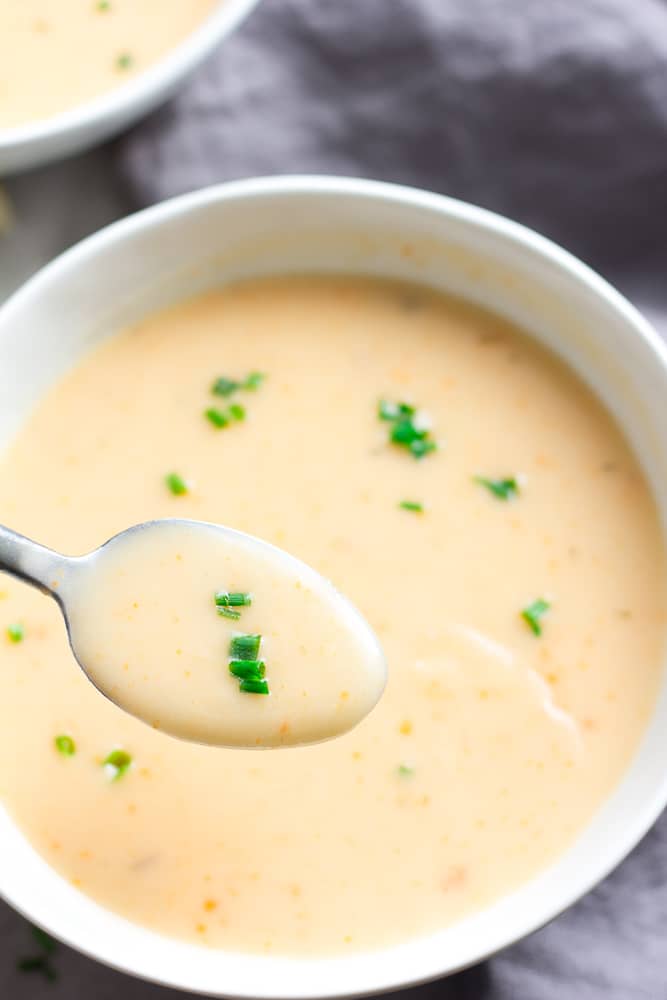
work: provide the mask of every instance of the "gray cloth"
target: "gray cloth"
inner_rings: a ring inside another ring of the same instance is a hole
[[[176,100],[135,131],[121,149],[121,166],[141,204],[227,179],[261,174],[299,172],[341,173],[393,180],[448,193],[505,213],[554,238],[638,294],[644,303],[667,306],[667,289],[661,275],[667,257],[667,4],[658,0],[264,0],[234,38],[227,41]]]
[[[265,0],[250,19],[195,76],[178,98],[120,142],[111,153],[137,204],[143,204],[224,179],[268,173],[307,172],[347,173],[405,182],[459,196],[513,216],[560,241],[612,278],[667,332],[667,231],[667,0]],[[594,892],[551,925],[488,962],[452,978],[408,992],[418,1000],[667,1000],[667,819],[663,819],[628,860]],[[57,985],[16,973],[11,957],[31,952],[30,932],[20,918],[4,907],[0,912],[4,962],[0,963],[0,996],[18,1000],[116,1000],[158,1000],[181,995],[128,979],[62,948],[53,960],[61,975]],[[22,212],[29,213],[34,185],[28,177],[10,186]]]

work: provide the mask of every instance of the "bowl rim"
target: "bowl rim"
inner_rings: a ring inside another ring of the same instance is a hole
[[[39,145],[72,134],[87,132],[135,107],[150,109],[158,103],[162,94],[205,59],[225,36],[233,31],[252,11],[261,0],[217,0],[216,6],[196,28],[155,62],[125,82],[98,96],[53,115],[14,126],[0,128],[0,156],[33,145]]]
[[[547,263],[551,263],[609,305],[625,322],[629,333],[644,341],[667,378],[667,345],[640,312],[605,279],[565,249],[527,227],[488,210],[444,195],[386,182],[327,175],[290,175],[261,177],[227,182],[175,197],[110,224],[69,249],[40,270],[0,306],[0,334],[12,321],[12,314],[30,305],[45,289],[76,272],[79,262],[138,234],[178,220],[201,208],[226,202],[256,201],[265,198],[323,195],[366,200],[432,212],[441,219],[449,219],[502,238]],[[484,941],[478,952],[458,960],[429,948],[428,959],[406,966],[399,977],[382,958],[406,945],[360,953],[359,959],[373,959],[376,969],[371,985],[341,987],[328,979],[325,968],[356,962],[353,956],[317,959],[247,955],[243,959],[266,964],[268,988],[260,991],[254,984],[224,990],[224,984],[191,980],[176,962],[172,968],[145,967],[140,947],[121,958],[102,942],[99,949],[79,943],[74,933],[63,932],[55,920],[51,925],[32,916],[33,903],[0,886],[0,895],[16,910],[80,952],[118,970],[161,985],[205,995],[272,1000],[366,996],[415,986],[465,969],[487,959],[546,925],[597,885],[630,853],[652,826],[667,804],[667,768],[662,779],[653,784],[649,795],[597,854],[595,864],[569,883],[564,882],[538,913],[532,907],[510,926],[498,926]],[[279,972],[282,964],[322,967],[317,989],[310,984],[295,988],[293,975],[287,989]],[[170,945],[183,948],[186,943],[163,938]],[[615,791],[627,776],[627,772],[615,785]],[[131,925],[137,932],[146,933],[146,929]],[[431,934],[417,939],[428,943]],[[103,907],[105,913],[118,917]]]

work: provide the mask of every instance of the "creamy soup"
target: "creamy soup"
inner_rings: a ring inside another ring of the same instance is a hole
[[[163,57],[197,27],[217,5],[218,0],[65,0],[3,0],[0,4],[0,129],[13,127],[69,110],[122,84]]]
[[[0,520],[64,552],[86,552],[128,525],[156,517],[180,516],[226,524],[276,543],[331,579],[359,608],[380,637],[390,667],[387,690],[374,711],[350,733],[328,743],[276,752],[203,748],[152,730],[103,699],[75,665],[54,603],[10,578],[3,578],[0,789],[4,803],[35,846],[64,877],[105,906],[160,932],[219,948],[282,954],[333,954],[383,946],[443,927],[518,887],[564,851],[621,778],[652,712],[661,674],[667,603],[662,536],[649,488],[617,427],[591,393],[561,364],[500,319],[426,290],[370,280],[293,278],[242,283],[157,314],[102,345],[46,395],[9,450],[0,469]],[[222,411],[223,426],[206,415],[211,408]]]
[[[348,731],[373,709],[385,684],[385,663],[377,640],[356,610],[323,579],[299,561],[248,536],[197,522],[169,520],[153,522],[123,533],[68,570],[60,592],[66,605],[72,647],[92,682],[113,701],[155,728],[192,741],[221,746],[287,746],[324,740]]]

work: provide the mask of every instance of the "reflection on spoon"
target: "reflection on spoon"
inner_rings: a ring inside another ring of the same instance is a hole
[[[275,747],[317,742],[343,734],[367,715],[379,699],[386,681],[386,661],[375,635],[355,607],[313,569],[274,546],[234,530],[203,522],[172,519],[142,523],[121,533],[87,556],[66,558],[0,526],[0,567],[56,597],[65,617],[72,650],[88,677],[103,694],[132,714],[160,730],[196,742],[232,747]]]

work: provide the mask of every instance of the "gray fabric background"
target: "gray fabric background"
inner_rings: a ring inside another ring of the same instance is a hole
[[[131,208],[216,181],[258,174],[297,172],[348,173],[409,183],[461,197],[511,215],[563,243],[617,283],[667,333],[667,0],[265,0],[252,17],[195,76],[175,101],[116,143],[87,156],[19,178],[9,184],[18,224],[0,247],[0,295],[65,245]],[[409,992],[426,1000],[667,1000],[667,821],[665,817],[632,855],[601,887],[553,924],[493,960],[457,976]],[[32,950],[28,928],[10,909],[0,907],[0,997],[15,1000],[112,1000],[156,1000],[179,995],[125,978],[62,948],[55,961],[61,975],[56,986],[15,972],[15,958]]]
[[[403,182],[451,194],[503,212],[548,234],[606,272],[631,282],[641,276],[645,296],[652,300],[667,291],[657,277],[667,257],[664,223],[667,215],[667,6],[664,0],[265,0],[235,38],[222,48],[178,99],[135,131],[124,146],[119,162],[142,204],[221,180],[264,173],[315,172],[347,173]]]

